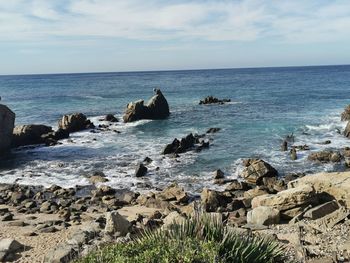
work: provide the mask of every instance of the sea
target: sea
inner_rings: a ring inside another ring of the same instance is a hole
[[[242,160],[246,158],[261,158],[276,168],[282,177],[291,173],[313,174],[317,172],[343,170],[344,164],[324,164],[312,162],[306,159],[310,153],[326,149],[336,150],[350,145],[350,141],[341,134],[347,124],[340,121],[340,114],[350,102],[350,66],[312,66],[306,67],[262,68],[174,71],[34,75],[0,76],[0,89],[1,103],[6,104],[16,113],[16,125],[31,124],[45,124],[57,129],[58,121],[64,114],[82,112],[97,125],[106,123],[99,119],[111,112],[121,120],[110,127],[121,132],[108,131],[93,133],[88,130],[71,134],[70,139],[63,140],[61,145],[50,147],[40,146],[15,149],[7,159],[0,161],[0,183],[14,183],[49,186],[54,184],[66,187],[89,184],[88,177],[97,171],[104,173],[109,180],[106,184],[118,189],[126,189],[143,191],[153,187],[161,188],[172,182],[177,182],[190,192],[197,193],[204,187],[219,189],[224,187],[213,184],[213,172],[218,169],[223,170],[227,179],[239,178],[243,168]],[[144,120],[123,124],[122,116],[128,102],[143,99],[147,101],[152,96],[154,88],[160,88],[168,101],[171,113],[169,118],[164,120]],[[221,128],[220,132],[210,135],[210,148],[199,152],[188,152],[176,158],[160,154],[165,145],[190,133],[204,134],[211,127]],[[281,143],[291,133],[295,137],[294,145],[309,145],[310,151],[298,151],[298,160],[291,160],[289,153],[281,151]],[[135,177],[135,166],[149,156],[154,161],[148,165],[148,174],[140,179]],[[232,100],[223,105],[199,105],[199,101],[209,95]],[[331,144],[321,144],[329,139]]]

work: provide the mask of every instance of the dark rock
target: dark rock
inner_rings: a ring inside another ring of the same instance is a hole
[[[141,163],[139,163],[136,168],[135,172],[135,176],[137,177],[141,177],[145,176],[148,170],[147,167],[146,167]]]
[[[287,151],[288,149],[288,142],[285,140],[284,140],[281,146],[281,150],[283,151]]]
[[[184,153],[191,150],[201,151],[202,149],[210,147],[209,146],[209,142],[207,142],[202,139],[204,135],[194,135],[191,133],[179,141],[179,140],[175,138],[171,144],[166,145],[162,153],[165,154],[179,154]]]
[[[67,131],[70,133],[79,131],[92,128],[94,127],[90,120],[88,120],[86,116],[84,114],[80,113],[76,113],[74,114],[68,115],[64,115],[61,120],[59,120],[58,124],[59,128]]]
[[[105,121],[112,122],[118,122],[118,119],[112,114],[107,114],[104,119]]]
[[[7,106],[0,104],[0,155],[6,152],[10,149],[12,141],[12,136],[14,127],[15,119],[15,113],[10,110]]]
[[[350,105],[348,105],[344,110],[344,111],[341,115],[341,121],[350,121]]]
[[[297,155],[296,148],[293,147],[290,151],[290,156],[292,160],[297,160]]]
[[[260,185],[262,182],[262,178],[267,177],[277,177],[278,173],[276,169],[266,162],[262,160],[255,160],[248,162],[249,165],[245,167],[242,173],[241,176],[249,183]]]
[[[239,180],[234,179],[226,188],[225,190],[227,191],[231,191],[244,190],[244,191],[249,190],[249,187],[247,183],[238,181]]]
[[[224,172],[223,172],[219,169],[215,171],[214,174],[213,178],[216,179],[223,179],[224,177]]]
[[[12,144],[13,147],[16,147],[30,145],[41,144],[45,143],[45,140],[41,137],[45,134],[52,132],[52,128],[48,126],[42,125],[24,125],[20,126],[16,126],[13,131]]]
[[[148,157],[144,157],[146,158],[142,161],[147,164],[148,164],[152,162],[153,160],[150,158]]]
[[[219,99],[215,97],[211,96],[207,96],[209,97],[204,98],[204,100],[200,100],[199,104],[201,105],[214,104],[223,104],[228,102],[232,102],[231,101],[230,99]]]
[[[168,117],[170,113],[169,110],[169,106],[167,101],[160,90],[158,88],[156,91],[156,95],[153,96],[145,106],[143,100],[141,100],[127,104],[127,108],[123,117],[124,122],[131,122],[143,119],[164,119]]]
[[[310,150],[310,147],[308,145],[304,144],[305,145],[295,145],[291,147],[294,148],[296,150],[302,151],[306,151]]]
[[[210,128],[205,132],[208,134],[212,133],[216,133],[220,131],[222,129],[220,128]]]

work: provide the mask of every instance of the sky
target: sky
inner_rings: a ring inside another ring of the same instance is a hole
[[[314,65],[350,64],[350,0],[201,0],[173,1],[156,0],[0,0],[0,74],[24,74],[47,73],[136,71],[155,70],[222,68],[258,67]]]

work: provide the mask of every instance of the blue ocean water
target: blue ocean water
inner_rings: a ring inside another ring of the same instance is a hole
[[[128,102],[143,99],[148,100],[153,94],[153,88],[160,87],[170,104],[171,115],[167,120],[147,121],[139,121],[131,124],[117,123],[114,128],[122,133],[109,132],[93,133],[86,131],[71,135],[72,142],[66,140],[60,146],[17,150],[9,160],[2,162],[0,170],[0,182],[12,182],[16,180],[20,183],[69,186],[88,183],[86,176],[97,170],[104,172],[110,180],[108,184],[118,188],[137,188],[138,183],[149,183],[155,186],[162,186],[171,181],[176,181],[193,191],[198,191],[204,186],[213,187],[212,172],[220,167],[228,177],[237,177],[242,169],[241,162],[243,158],[256,157],[262,158],[272,164],[282,176],[288,173],[297,172],[313,173],[318,171],[342,169],[329,164],[314,164],[305,159],[310,152],[298,152],[298,161],[291,161],[288,153],[280,151],[280,144],[286,135],[294,133],[296,139],[295,144],[308,144],[311,148],[311,152],[327,148],[336,149],[350,145],[347,139],[337,132],[345,128],[345,123],[340,122],[340,114],[345,106],[350,103],[350,66],[325,66],[323,67],[301,67],[178,71],[115,73],[5,76],[0,76],[0,94],[3,103],[9,106],[16,114],[16,124],[44,124],[56,127],[58,119],[64,114],[76,112],[83,112],[97,124],[100,117],[108,113],[113,113],[120,118]],[[211,136],[213,140],[210,149],[197,153],[188,153],[176,159],[160,155],[164,145],[191,132],[204,133],[210,126],[223,128],[220,132]],[[154,161],[149,167],[149,174],[144,178],[138,179],[133,176],[135,165],[147,156],[151,157]],[[220,98],[230,98],[232,102],[225,105],[198,106],[199,100],[209,95],[213,95]],[[325,140],[332,140],[330,145],[318,144]]]

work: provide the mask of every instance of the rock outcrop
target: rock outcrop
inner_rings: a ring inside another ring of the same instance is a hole
[[[348,138],[350,138],[350,121],[349,121],[346,126],[345,130],[344,131],[344,136]]]
[[[14,127],[15,119],[15,113],[10,110],[7,106],[0,104],[0,155],[6,152],[10,149],[12,140],[12,135]]]
[[[209,96],[207,97],[202,100],[201,99],[199,103],[200,105],[215,104],[224,104],[228,102],[232,102],[231,101],[230,99],[219,99],[215,97],[211,96]]]
[[[168,103],[166,99],[160,90],[156,88],[156,94],[150,99],[146,105],[144,105],[144,101],[140,100],[135,102],[132,102],[127,105],[127,108],[123,117],[124,122],[131,122],[144,119],[164,119],[168,117],[170,113]]]
[[[343,158],[343,157],[340,152],[326,151],[319,151],[321,152],[316,152],[312,153],[308,156],[308,160],[312,161],[325,162],[323,163],[330,162],[340,162]]]
[[[171,144],[166,145],[162,153],[165,154],[178,154],[186,152],[192,150],[200,151],[204,148],[208,148],[209,146],[209,141],[204,140],[204,138],[202,138],[206,135],[194,135],[191,133],[185,137],[180,140],[179,141],[176,137]]]
[[[277,170],[271,166],[271,165],[264,161],[259,159],[247,159],[249,160],[245,160],[245,167],[241,175],[248,183],[256,184],[258,185],[262,184],[262,179],[265,177],[276,177],[278,174]]]
[[[15,147],[45,143],[45,141],[42,136],[49,133],[53,132],[52,128],[48,126],[42,125],[20,125],[22,126],[17,126],[13,129],[12,146]]]
[[[87,119],[87,118],[84,114],[80,113],[74,113],[76,114],[64,115],[58,123],[59,128],[60,128],[69,132],[70,133],[79,131],[87,129],[94,128],[93,122],[92,124],[90,120]]]
[[[350,121],[350,105],[348,105],[344,110],[344,111],[341,115],[341,121]]]

